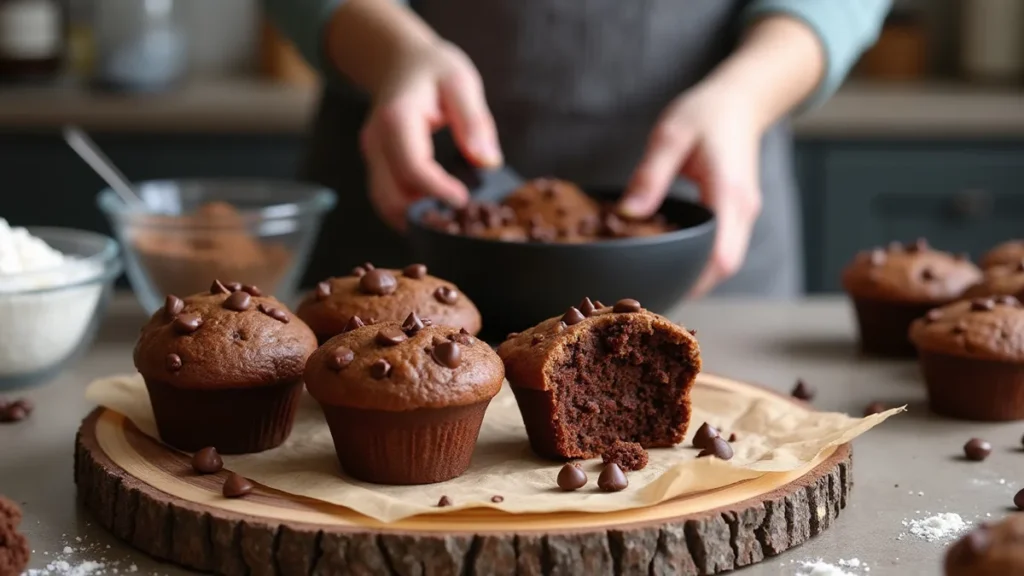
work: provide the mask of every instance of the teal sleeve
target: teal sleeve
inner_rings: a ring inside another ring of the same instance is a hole
[[[755,0],[744,10],[743,19],[746,25],[766,15],[783,14],[799,19],[808,25],[820,39],[826,55],[826,70],[824,78],[813,94],[797,110],[804,111],[817,107],[833,94],[859,59],[862,53],[875,43],[884,21],[891,7],[892,0]]]
[[[324,75],[330,77],[335,74],[333,69],[324,62],[324,46],[323,29],[343,0],[261,0],[261,4],[266,15],[284,36],[291,41],[309,64]]]

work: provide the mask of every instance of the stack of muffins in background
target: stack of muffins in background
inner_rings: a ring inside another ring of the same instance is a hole
[[[1018,299],[1024,296],[1024,241],[1010,241],[995,247],[983,257],[981,269],[967,258],[932,249],[924,239],[906,245],[895,243],[858,254],[843,272],[843,286],[853,303],[859,328],[860,350],[869,356],[918,358],[927,387],[932,410],[946,416],[970,420],[999,421],[1024,419],[1024,308]]]

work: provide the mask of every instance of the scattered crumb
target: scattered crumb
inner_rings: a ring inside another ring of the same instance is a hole
[[[602,455],[602,460],[604,464],[613,463],[617,464],[623,471],[633,471],[643,469],[648,463],[648,453],[639,443],[616,440],[611,447],[607,448]]]

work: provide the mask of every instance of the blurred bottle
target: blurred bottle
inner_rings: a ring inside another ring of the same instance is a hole
[[[68,67],[71,74],[78,79],[87,79],[92,76],[95,58],[95,39],[93,31],[93,0],[70,0],[68,16],[69,23],[68,48]]]
[[[94,28],[97,42],[95,83],[102,88],[121,91],[156,92],[171,88],[186,74],[188,54],[186,35],[179,19],[174,0],[96,0],[94,15]]]
[[[962,31],[962,48],[961,63],[965,74],[971,79],[984,82],[1011,83],[1024,80],[1024,0],[963,0],[961,21]]]
[[[54,79],[61,73],[66,55],[66,6],[59,0],[0,0],[0,80],[11,82],[46,81]]]

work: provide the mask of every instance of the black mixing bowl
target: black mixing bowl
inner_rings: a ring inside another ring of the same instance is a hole
[[[432,275],[451,281],[475,302],[483,317],[482,339],[493,342],[503,340],[509,332],[521,331],[549,317],[560,315],[586,297],[611,305],[621,298],[634,298],[651,311],[663,313],[679,302],[693,285],[706,263],[712,246],[716,226],[713,215],[707,208],[689,201],[668,197],[660,210],[667,220],[681,228],[663,235],[607,240],[583,244],[508,242],[448,234],[422,225],[422,217],[427,210],[442,208],[435,200],[422,200],[409,210],[409,235],[417,260],[427,265]],[[587,190],[595,198],[607,200],[617,197],[619,192]],[[492,189],[473,196],[491,201],[509,191],[497,192]]]

